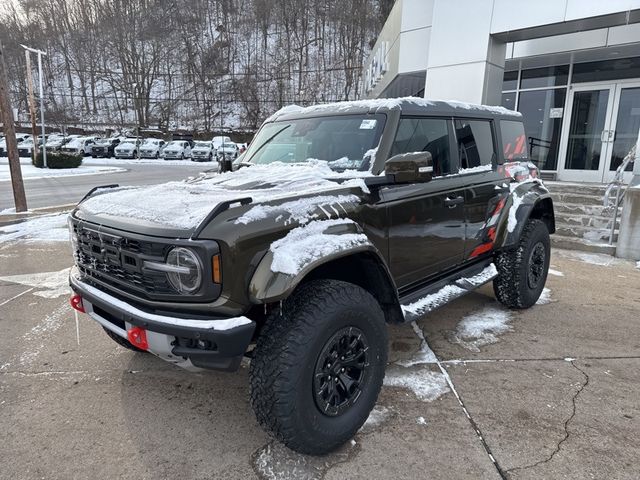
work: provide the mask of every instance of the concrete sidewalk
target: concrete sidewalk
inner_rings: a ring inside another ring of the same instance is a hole
[[[134,354],[114,344],[93,321],[80,317],[78,346],[74,318],[61,277],[72,262],[67,243],[19,242],[0,244],[0,327],[7,339],[0,355],[0,424],[5,440],[0,451],[0,478],[183,478],[187,479],[304,478],[308,479],[379,478],[638,478],[640,450],[640,272],[632,262],[554,250],[546,303],[524,311],[505,311],[496,302],[488,285],[417,323],[443,370],[410,325],[391,328],[391,352],[386,384],[373,415],[351,444],[326,457],[315,458],[294,454],[268,438],[258,426],[249,405],[246,364],[238,373],[188,373],[145,354]]]

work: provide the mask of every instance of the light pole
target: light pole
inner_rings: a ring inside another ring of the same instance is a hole
[[[45,134],[44,111],[44,106],[43,83],[42,62],[41,58],[44,54],[46,57],[46,53],[40,50],[31,48],[21,44],[24,49],[30,52],[37,53],[38,57],[38,66],[39,88],[41,116],[42,146],[43,160],[43,164],[44,168],[48,168],[47,163],[45,141]]]

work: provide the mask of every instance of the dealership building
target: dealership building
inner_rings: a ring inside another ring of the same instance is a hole
[[[577,182],[608,183],[638,137],[640,126],[640,0],[397,0],[365,65],[364,96],[368,98],[415,96],[503,106],[523,112],[530,156],[547,178]],[[625,179],[630,182],[632,164]]]

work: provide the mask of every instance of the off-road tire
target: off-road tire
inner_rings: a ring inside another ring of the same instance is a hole
[[[260,426],[291,449],[304,454],[321,455],[334,450],[353,437],[366,420],[375,404],[382,385],[387,358],[388,340],[384,315],[376,299],[362,288],[346,282],[333,280],[316,280],[303,285],[283,304],[282,311],[269,316],[258,338],[250,368],[251,404]],[[360,330],[368,344],[364,378],[360,396],[342,412],[334,416],[327,415],[321,410],[313,387],[320,358],[333,338],[351,327]]]
[[[127,340],[123,338],[109,330],[103,327],[104,330],[109,337],[118,344],[123,347],[130,350],[135,351],[133,352],[147,353],[146,351],[138,348],[132,344]]]
[[[495,264],[499,275],[493,280],[493,287],[496,298],[505,306],[516,309],[525,309],[534,305],[542,293],[548,273],[550,258],[550,242],[549,233],[545,223],[537,219],[529,219],[523,230],[519,242],[515,248],[501,251],[495,255]],[[538,280],[535,284],[531,285],[528,276],[534,248],[544,252],[542,271]]]

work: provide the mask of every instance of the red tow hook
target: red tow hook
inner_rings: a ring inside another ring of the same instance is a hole
[[[86,313],[83,304],[82,298],[81,296],[76,294],[77,295],[73,295],[70,299],[70,304],[72,308],[82,313]]]
[[[130,343],[136,347],[142,350],[148,350],[149,347],[145,330],[139,327],[133,327],[127,331],[127,336]]]

